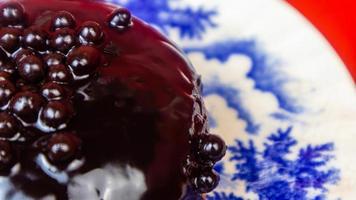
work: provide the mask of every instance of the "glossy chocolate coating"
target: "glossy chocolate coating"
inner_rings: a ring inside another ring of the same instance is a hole
[[[55,197],[60,200],[74,199],[105,200],[134,200],[138,199],[155,200],[201,199],[201,196],[191,191],[182,172],[182,164],[190,152],[189,138],[207,131],[206,112],[200,96],[198,77],[190,64],[179,49],[163,36],[144,22],[134,18],[129,27],[119,30],[109,26],[108,18],[118,7],[92,1],[78,0],[74,1],[64,0],[20,0],[26,14],[26,24],[33,24],[42,26],[49,32],[54,31],[50,19],[59,11],[65,10],[74,15],[77,27],[87,21],[95,21],[102,27],[104,34],[102,43],[96,46],[104,55],[96,74],[85,80],[87,84],[79,89],[73,96],[73,105],[76,114],[66,126],[66,130],[74,131],[81,140],[81,151],[74,161],[64,165],[52,164],[41,152],[41,140],[36,140],[40,136],[45,139],[52,132],[26,129],[23,134],[28,145],[16,144],[20,152],[11,174],[3,175],[0,190],[7,195],[5,199],[14,200],[39,199],[47,197]],[[203,119],[196,122],[196,118]]]

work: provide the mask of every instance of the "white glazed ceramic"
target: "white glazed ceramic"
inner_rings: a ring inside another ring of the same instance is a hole
[[[211,118],[212,132],[219,134],[228,142],[229,150],[225,160],[217,166],[216,170],[220,172],[222,179],[219,188],[207,198],[213,200],[313,200],[340,199],[351,200],[356,198],[356,128],[356,94],[353,82],[344,65],[331,47],[318,31],[299,13],[284,1],[280,0],[142,0],[112,0],[113,3],[118,3],[127,7],[137,16],[142,18],[160,29],[186,51],[197,70],[202,75],[205,86],[204,93],[206,102]]]

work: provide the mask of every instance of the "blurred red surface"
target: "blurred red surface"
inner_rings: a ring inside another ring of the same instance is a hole
[[[355,81],[356,79],[356,1],[352,0],[286,0],[291,4],[307,17],[321,32],[329,41],[335,49],[342,59],[348,68],[352,75]]]

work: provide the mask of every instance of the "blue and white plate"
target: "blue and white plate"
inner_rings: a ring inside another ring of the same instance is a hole
[[[187,53],[197,70],[203,77],[205,86],[204,93],[207,106],[210,112],[212,131],[222,135],[229,145],[228,153],[224,161],[217,166],[216,170],[220,172],[222,179],[219,188],[207,198],[211,200],[317,200],[356,199],[356,127],[356,94],[353,82],[345,67],[329,44],[315,28],[295,10],[283,0],[157,0],[111,0],[127,7],[137,16],[152,24],[178,43]]]

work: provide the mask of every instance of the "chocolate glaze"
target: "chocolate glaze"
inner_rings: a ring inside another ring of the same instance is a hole
[[[190,152],[189,138],[207,131],[206,112],[200,96],[200,81],[194,70],[180,50],[167,39],[148,25],[134,17],[132,26],[122,32],[108,26],[107,18],[117,7],[113,5],[83,0],[20,0],[27,15],[27,24],[47,24],[52,15],[57,11],[65,10],[75,15],[77,26],[88,20],[98,22],[104,29],[104,42],[100,47],[105,58],[94,77],[74,95],[75,116],[68,125],[67,130],[73,130],[82,140],[82,152],[69,166],[54,166],[40,153],[34,148],[40,141],[33,145],[24,146],[19,143],[17,148],[23,153],[18,154],[17,162],[11,170],[11,175],[5,174],[0,179],[0,197],[11,200],[19,200],[53,198],[61,200],[71,199],[104,200],[133,200],[137,199],[154,200],[202,199],[201,196],[191,191],[182,172],[182,163]],[[30,130],[31,134],[49,135],[49,133],[40,133]]]

